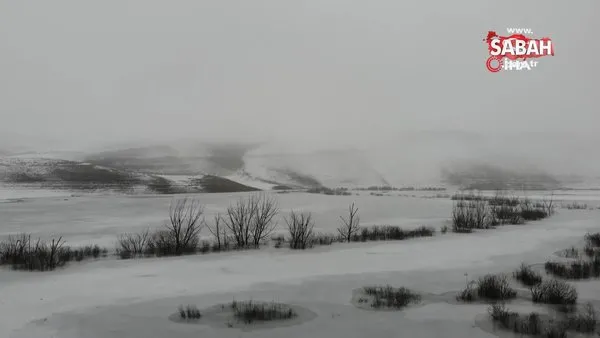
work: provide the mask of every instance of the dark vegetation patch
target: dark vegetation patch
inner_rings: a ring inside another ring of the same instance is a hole
[[[584,203],[574,202],[566,204],[562,204],[562,207],[571,210],[586,210],[588,209],[588,205]]]
[[[582,255],[579,249],[573,246],[571,247],[566,249],[560,252],[559,255],[566,258],[571,258],[578,259],[582,257]]]
[[[546,262],[544,266],[547,273],[557,277],[576,280],[594,278],[600,277],[600,257],[596,256],[589,260],[579,260],[568,262],[554,262],[550,261]]]
[[[516,297],[516,291],[511,287],[509,279],[506,275],[501,274],[497,275],[489,274],[479,278],[476,283],[477,285],[477,293],[478,297],[485,299],[494,300],[504,300],[511,299]]]
[[[289,245],[291,249],[306,249],[313,246],[314,242],[314,223],[311,213],[303,212],[298,213],[293,210],[291,210],[289,217],[284,218],[287,225],[289,236]]]
[[[560,278],[576,280],[595,278],[600,277],[600,255],[598,254],[600,246],[600,233],[589,233],[584,236],[585,246],[583,250],[584,255],[580,254],[579,250],[573,247],[562,252],[565,257],[577,258],[573,261],[563,262],[558,262],[550,261],[546,262],[544,266],[547,273]]]
[[[52,189],[58,188],[69,189],[94,190],[103,189],[112,189],[125,192],[129,191],[137,184],[142,183],[138,175],[127,171],[105,168],[94,165],[72,161],[58,160],[47,160],[47,161],[28,163],[30,162],[17,162],[8,169],[16,171],[9,171],[5,176],[0,178],[11,183],[24,184],[39,184],[44,187]]]
[[[533,286],[539,284],[542,280],[542,275],[535,271],[529,266],[524,263],[522,263],[520,267],[513,273],[514,278],[526,286]]]
[[[192,186],[198,186],[202,187],[202,192],[213,193],[240,192],[244,192],[259,191],[260,189],[244,185],[239,183],[222,177],[210,175],[206,175],[201,178],[193,179],[192,182]]]
[[[351,192],[347,191],[347,189],[343,188],[337,188],[333,189],[321,186],[322,187],[317,187],[311,188],[306,190],[307,193],[321,194],[328,195],[343,196],[347,196],[352,195]]]
[[[352,241],[359,241],[363,242],[370,241],[379,241],[402,240],[419,237],[429,237],[434,236],[435,228],[423,226],[414,229],[406,230],[396,226],[387,226],[380,226],[362,227],[357,235],[352,237]]]
[[[532,312],[525,316],[519,314],[519,313],[510,311],[505,307],[504,303],[495,303],[497,304],[492,304],[488,310],[489,315],[494,322],[500,324],[504,329],[513,331],[515,333],[535,336],[541,334],[543,329],[543,324],[539,314],[535,312]]]
[[[10,173],[7,178],[6,181],[10,183],[38,183],[43,182],[46,180],[43,175],[32,173],[20,172],[16,172],[14,173]]]
[[[169,220],[162,228],[154,230],[145,230],[139,233],[124,234],[120,236],[117,245],[117,252],[122,259],[153,256],[175,256],[189,254],[215,252],[244,249],[258,248],[273,232],[276,225],[274,218],[279,212],[276,202],[273,198],[264,194],[255,194],[241,199],[228,207],[224,215],[217,214],[212,224],[207,224],[204,218],[204,206],[200,204],[198,200],[186,198],[174,200],[169,210]],[[212,241],[199,241],[199,233],[206,225],[214,238]]]
[[[470,302],[481,299],[485,300],[500,301],[516,298],[517,294],[515,290],[511,286],[508,276],[501,274],[494,275],[492,274],[488,274],[468,283],[465,288],[466,289],[461,290],[457,296],[457,300],[466,302]]]
[[[182,193],[186,191],[174,185],[172,181],[160,176],[153,176],[147,184],[147,188],[152,192],[158,194],[173,194]]]
[[[311,176],[298,173],[292,170],[288,170],[280,169],[278,172],[287,176],[290,181],[297,185],[304,187],[314,188],[323,187],[323,186],[318,180]]]
[[[8,265],[16,270],[39,271],[50,271],[63,266],[72,261],[81,261],[85,259],[104,257],[108,255],[108,250],[97,245],[91,245],[83,247],[67,247],[61,237],[47,241],[39,239],[33,241],[30,234],[21,234],[14,236],[9,236],[7,240],[0,242],[0,265]]]
[[[458,166],[451,168],[446,168],[442,170],[442,180],[447,184],[455,186],[459,186],[465,189],[482,190],[550,190],[560,188],[560,182],[552,176],[546,173],[538,171],[529,171],[525,172],[513,170],[492,165],[475,163]]]
[[[185,307],[182,305],[178,307],[178,314],[180,319],[185,320],[196,320],[201,318],[202,316],[200,310],[194,305],[189,305],[185,306]]]
[[[411,304],[418,304],[421,300],[421,296],[418,294],[404,287],[396,288],[389,285],[384,286],[369,286],[363,287],[364,294],[370,297],[370,306],[376,309],[384,308],[395,309],[401,309]]]
[[[498,324],[504,329],[520,335],[524,335],[550,337],[567,337],[567,332],[572,331],[585,334],[595,333],[597,329],[597,321],[595,309],[589,302],[581,309],[565,316],[561,315],[554,318],[547,316],[542,317],[537,312],[532,312],[527,315],[522,315],[507,309],[504,303],[497,303],[491,305],[488,310],[489,315],[493,322]]]
[[[571,330],[582,333],[591,333],[596,332],[598,323],[597,318],[596,311],[591,303],[587,303],[582,309],[568,316],[567,321],[567,325]]]
[[[140,179],[131,173],[117,170],[98,167],[94,165],[75,164],[67,168],[63,167],[52,170],[47,181],[50,185],[54,182],[59,181],[67,184],[69,188],[78,189],[103,189],[107,188],[121,190],[131,189],[134,185],[142,183]]]
[[[600,233],[589,233],[585,235],[585,240],[588,245],[596,248],[600,248]]]
[[[284,304],[276,303],[266,303],[250,301],[234,301],[230,305],[230,306],[235,318],[247,324],[250,324],[256,322],[262,322],[291,319],[297,316],[297,313],[290,307]]]
[[[532,302],[539,303],[568,306],[576,304],[578,295],[575,287],[563,281],[555,279],[548,280],[544,280],[540,283],[535,285],[531,288]]]
[[[470,194],[457,194],[452,197],[454,201],[452,213],[452,227],[454,232],[461,233],[469,233],[477,229],[486,229],[497,226],[508,224],[521,224],[527,221],[533,221],[542,219],[551,216],[554,212],[555,206],[552,198],[538,202],[534,202],[526,198],[510,197],[505,196],[499,191],[494,197],[488,197],[480,195]]]
[[[383,186],[368,186],[370,187],[362,188],[357,188],[354,190],[365,191],[446,191],[446,188],[442,187],[411,187],[413,186],[405,187]]]

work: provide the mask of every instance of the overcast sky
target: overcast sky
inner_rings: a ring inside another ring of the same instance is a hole
[[[284,139],[295,142],[361,142],[386,134],[412,130],[461,130],[487,133],[513,131],[595,132],[600,130],[598,48],[600,2],[596,0],[562,1],[467,1],[331,0],[293,1],[271,0],[170,0],[34,1],[0,0],[0,142],[10,147],[21,144],[77,148],[133,140],[189,138],[241,140]],[[557,56],[542,58],[537,68],[529,72],[502,72],[494,75],[485,69],[486,47],[482,40],[490,29],[505,35],[505,27],[531,27],[535,37],[552,37]]]

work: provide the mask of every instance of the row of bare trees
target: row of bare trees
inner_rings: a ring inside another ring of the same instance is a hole
[[[259,192],[240,199],[228,206],[224,213],[216,214],[210,224],[204,218],[204,208],[198,200],[185,198],[173,201],[169,209],[169,219],[162,228],[154,231],[147,230],[140,233],[131,233],[120,235],[118,242],[118,250],[122,257],[129,257],[145,255],[177,255],[196,252],[199,246],[199,235],[203,228],[207,228],[214,238],[213,251],[220,251],[234,249],[257,248],[272,235],[277,226],[276,216],[279,212],[278,204],[272,196]],[[289,216],[284,217],[289,235],[289,244],[291,249],[304,249],[312,246],[315,238],[314,228],[315,224],[311,213],[291,210]],[[349,242],[360,230],[360,221],[357,206],[350,204],[347,217],[340,216],[342,223],[338,230],[340,238]]]
[[[146,230],[140,233],[128,233],[120,236],[118,242],[118,250],[123,257],[128,257],[144,255],[178,255],[196,252],[200,243],[199,235],[203,228],[207,227],[216,240],[213,249],[217,251],[229,249],[231,244],[238,248],[258,247],[274,230],[277,225],[275,218],[279,211],[275,199],[266,194],[255,194],[242,198],[227,208],[225,214],[217,214],[212,224],[207,224],[204,217],[204,207],[198,200],[187,198],[179,199],[171,203],[169,210],[169,219],[162,228],[154,231]]]

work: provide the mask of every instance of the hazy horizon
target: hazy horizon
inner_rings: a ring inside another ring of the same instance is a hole
[[[405,134],[416,133],[482,135],[490,149],[481,147],[481,152],[508,152],[511,148],[522,147],[520,157],[534,151],[541,162],[573,167],[572,172],[600,170],[597,158],[576,149],[595,150],[590,145],[600,140],[597,133],[600,122],[594,90],[598,72],[595,62],[599,47],[591,42],[600,28],[594,17],[600,6],[595,0],[574,3],[516,2],[495,3],[475,0],[429,5],[422,2],[399,2],[388,0],[353,2],[336,0],[283,3],[273,0],[245,1],[106,1],[91,3],[59,0],[51,2],[36,1],[36,5],[0,0],[0,148],[76,150],[93,151],[107,147],[170,143],[186,140],[225,142],[266,142],[284,148],[324,149],[345,147],[372,149],[402,140]],[[504,34],[506,27],[529,27],[536,37],[549,36],[555,42],[556,56],[543,58],[537,68],[528,72],[502,72],[494,75],[485,70],[486,48],[482,40],[489,29]],[[529,145],[528,135],[540,135],[534,145]],[[399,147],[402,152],[411,152],[410,145]],[[449,152],[440,145],[439,154]]]

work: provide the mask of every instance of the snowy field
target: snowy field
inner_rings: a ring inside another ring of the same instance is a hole
[[[118,235],[125,232],[139,231],[149,227],[160,227],[168,218],[169,206],[174,196],[73,195],[48,192],[45,197],[35,198],[27,191],[21,199],[15,195],[9,200],[0,201],[0,214],[3,221],[0,230],[0,237],[15,233],[26,232],[42,237],[61,234],[70,245],[95,243],[106,246],[113,246]],[[339,215],[345,215],[349,204],[355,201],[359,209],[362,225],[396,225],[411,228],[423,225],[439,227],[447,220],[452,203],[449,199],[431,199],[396,196],[371,196],[365,191],[359,196],[330,196],[317,194],[299,193],[275,194],[283,216],[291,209],[309,211],[313,213],[316,224],[315,229],[319,232],[334,233],[340,222]],[[224,212],[226,207],[248,193],[193,194],[205,207],[206,218],[209,222],[215,213]],[[281,218],[278,223],[283,227],[285,223]],[[421,193],[423,197],[433,193]],[[208,232],[202,234],[209,236]]]
[[[509,226],[468,235],[448,234],[396,242],[340,244],[299,252],[270,248],[257,251],[136,260],[105,259],[71,264],[66,268],[44,273],[0,270],[0,337],[21,338],[106,338],[129,337],[159,338],[200,337],[445,337],[495,337],[475,325],[476,318],[486,313],[487,305],[457,305],[442,296],[465,287],[465,272],[470,279],[486,273],[511,272],[522,262],[543,263],[557,251],[579,243],[587,231],[598,231],[600,227],[600,210],[560,210],[549,219],[520,226]],[[72,195],[68,193],[13,192],[0,198],[0,236],[21,232],[31,232],[36,236],[63,235],[70,245],[96,243],[113,247],[117,234],[158,226],[166,219],[171,196],[133,196]],[[408,228],[422,225],[439,227],[449,218],[452,205],[451,199],[427,198],[436,192],[397,192],[389,196],[372,196],[363,191],[360,196],[331,196],[297,193],[276,195],[283,213],[291,208],[312,211],[320,232],[334,232],[349,202],[356,201],[363,224],[391,224]],[[172,322],[169,318],[181,304],[195,304],[201,309],[234,300],[248,299],[283,302],[296,305],[315,313],[313,319],[292,326],[242,330]],[[440,295],[439,301],[430,302],[398,312],[375,312],[358,309],[350,303],[353,290],[369,284],[389,284],[411,288],[422,293]],[[195,196],[206,205],[207,218],[244,194],[201,194]],[[578,287],[580,302],[592,299],[600,300],[600,286],[596,280],[572,283]],[[591,205],[600,205],[600,192],[570,192],[555,195],[556,199],[584,201]]]

